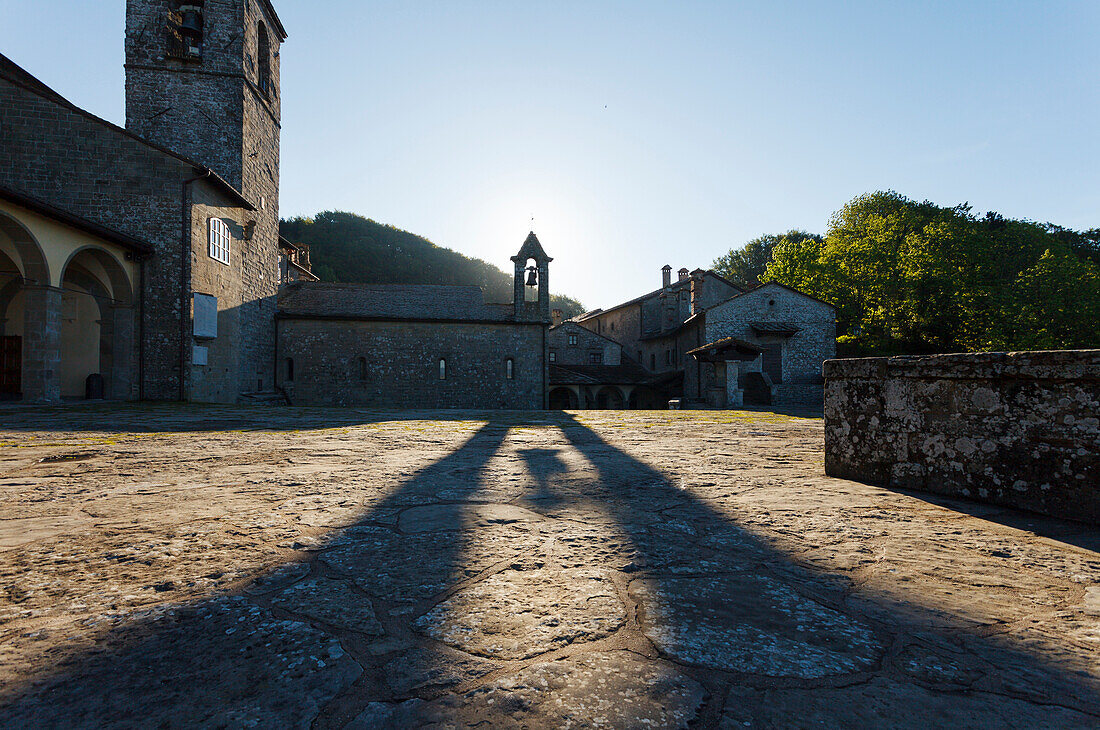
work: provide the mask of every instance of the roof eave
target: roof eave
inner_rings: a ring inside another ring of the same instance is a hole
[[[141,255],[148,255],[154,253],[155,249],[151,244],[77,215],[28,195],[0,185],[0,198],[36,213],[55,220],[94,236],[115,244]]]

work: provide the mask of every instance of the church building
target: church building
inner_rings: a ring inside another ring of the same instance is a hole
[[[475,286],[374,285],[301,282],[284,286],[278,297],[278,384],[293,405],[334,405],[400,409],[419,408],[546,409],[549,376],[547,361],[550,316],[548,266],[551,260],[532,231],[514,257],[513,303],[505,304],[484,303],[482,290]]]
[[[126,127],[118,127],[74,105],[6,57],[0,56],[0,398],[53,403],[65,397],[233,402],[274,388],[275,306],[280,277],[279,202],[280,78],[279,49],[287,34],[269,0],[126,0]]]

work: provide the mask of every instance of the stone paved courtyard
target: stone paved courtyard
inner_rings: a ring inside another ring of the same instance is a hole
[[[1082,526],[980,505],[892,491],[823,477],[821,420],[751,412],[417,413],[140,405],[0,409],[0,727],[532,727],[813,727],[1096,728],[1100,722],[1100,533]]]

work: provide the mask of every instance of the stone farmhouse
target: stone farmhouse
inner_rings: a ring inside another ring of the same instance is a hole
[[[774,405],[821,404],[823,396],[822,364],[835,356],[835,308],[823,301],[773,282],[748,290],[710,271],[679,269],[677,281],[672,281],[670,265],[662,268],[662,288],[608,309],[593,310],[573,319],[571,327],[554,327],[551,336],[551,402],[588,407],[624,403],[629,407],[661,407],[668,399],[679,399],[681,407],[729,407],[747,404]],[[621,345],[620,368],[639,368],[645,373],[629,381],[609,371],[601,381],[598,372],[589,373],[598,380],[581,385],[554,365],[559,358],[568,363],[584,350],[594,367],[597,356],[589,341],[576,334],[577,327]]]

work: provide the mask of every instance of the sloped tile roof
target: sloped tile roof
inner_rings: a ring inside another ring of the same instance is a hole
[[[508,322],[514,320],[514,307],[510,304],[484,304],[482,289],[475,286],[459,286],[344,284],[321,282],[298,282],[282,287],[278,297],[278,311],[281,318],[456,321]]]

